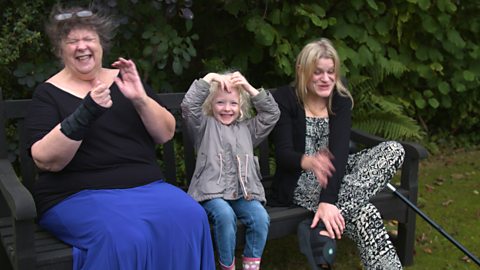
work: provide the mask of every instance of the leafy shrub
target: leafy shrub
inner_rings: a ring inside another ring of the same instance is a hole
[[[111,0],[94,2],[103,3],[119,20],[120,25],[113,49],[105,60],[106,65],[120,55],[136,60],[143,78],[159,91],[184,92],[192,80],[212,70],[237,69],[243,72],[255,86],[270,88],[290,82],[293,78],[295,57],[304,44],[313,38],[328,37],[334,42],[343,61],[343,73],[351,82],[350,87],[357,104],[354,111],[355,124],[370,131],[394,138],[420,139],[426,133],[428,140],[441,140],[448,134],[454,137],[463,137],[465,145],[479,143],[479,136],[461,136],[480,128],[479,90],[480,58],[480,21],[476,19],[480,6],[475,1],[429,0],[396,0],[384,2],[370,0],[336,1],[321,0],[297,1],[206,0],[202,1],[180,0]],[[14,10],[12,0],[3,6],[0,46],[0,84],[7,99],[29,97],[34,85],[50,76],[58,67],[43,33],[43,23],[51,7],[57,1],[49,0],[22,1]]]

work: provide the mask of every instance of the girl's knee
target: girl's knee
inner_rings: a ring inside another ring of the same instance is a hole
[[[270,216],[269,216],[267,211],[266,210],[259,213],[258,218],[258,222],[262,223],[264,226],[269,227],[270,223]]]
[[[229,207],[224,207],[222,208],[218,208],[214,210],[216,211],[211,212],[209,216],[214,224],[224,225],[225,226],[228,224],[235,226],[236,226],[237,218],[233,210]]]

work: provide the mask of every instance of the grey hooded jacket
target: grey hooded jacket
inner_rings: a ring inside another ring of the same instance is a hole
[[[277,104],[269,92],[261,89],[259,94],[251,98],[257,113],[255,117],[240,122],[236,121],[230,125],[223,125],[213,117],[205,115],[202,111],[202,105],[209,94],[210,84],[202,79],[193,81],[181,104],[182,112],[188,131],[193,142],[197,153],[196,166],[188,191],[191,196],[199,202],[215,198],[222,198],[226,200],[235,200],[243,197],[248,200],[255,199],[266,203],[265,193],[261,181],[261,176],[258,159],[253,152],[254,147],[267,137],[280,117],[280,111]]]

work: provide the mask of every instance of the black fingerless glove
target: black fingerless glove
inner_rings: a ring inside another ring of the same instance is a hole
[[[85,135],[92,123],[102,115],[107,109],[97,104],[91,97],[89,92],[77,109],[73,113],[67,117],[61,122],[61,126],[60,131],[66,136],[73,140],[79,141],[83,139]]]

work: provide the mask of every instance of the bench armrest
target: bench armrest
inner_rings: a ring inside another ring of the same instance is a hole
[[[404,162],[401,169],[401,187],[410,190],[414,190],[412,195],[416,198],[416,192],[418,185],[418,171],[419,161],[426,158],[428,154],[427,150],[422,146],[416,143],[404,141],[400,141],[405,151],[405,157]],[[358,143],[367,147],[371,147],[387,140],[383,138],[373,135],[357,129],[352,128],[351,133],[351,139],[354,143]]]
[[[12,217],[16,220],[23,221],[21,220],[33,220],[36,216],[36,211],[35,204],[33,198],[31,194],[20,181],[17,176],[10,162],[6,159],[0,159],[0,190],[4,199],[7,203],[9,207]]]
[[[34,237],[36,210],[35,204],[31,194],[20,181],[15,172],[10,162],[6,159],[0,159],[0,191],[2,196],[6,202],[10,211],[12,228],[13,229],[11,237],[7,235],[2,235],[2,241],[11,242],[13,245],[5,250],[13,265],[13,269],[34,269],[36,259]],[[8,237],[11,239],[7,241]]]

